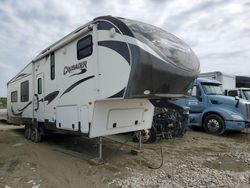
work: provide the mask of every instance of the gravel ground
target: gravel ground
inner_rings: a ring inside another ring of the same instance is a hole
[[[250,188],[250,160],[249,133],[243,135],[235,133],[230,133],[224,137],[217,137],[209,135],[203,135],[204,133],[194,132],[202,135],[197,136],[192,138],[198,141],[192,145],[193,147],[189,145],[189,141],[187,139],[183,140],[183,151],[174,149],[173,153],[168,151],[168,155],[164,154],[164,164],[160,169],[154,170],[145,168],[140,170],[126,167],[129,175],[125,177],[118,177],[108,183],[112,186],[125,188],[130,187],[148,187],[152,188],[159,187],[165,188],[197,187],[197,188],[204,187],[208,187],[215,188],[219,187],[232,188]],[[216,147],[216,143],[221,142],[222,147]],[[159,159],[150,159],[156,163],[159,163]],[[204,140],[199,139],[199,136],[205,137]],[[177,141],[178,143],[173,145],[179,145],[182,141]],[[190,148],[190,152],[186,154],[186,150]],[[169,148],[165,147],[164,150],[168,150]],[[202,149],[200,144],[204,144]],[[197,147],[199,152],[197,154]]]
[[[170,187],[178,188],[185,187],[215,187],[230,187],[234,188],[239,187],[250,187],[250,171],[246,172],[222,171],[203,166],[198,163],[188,160],[183,161],[176,161],[172,163],[168,162],[163,165],[161,169],[155,170],[140,171],[129,168],[126,169],[131,172],[129,177],[123,178],[117,178],[111,181],[110,184],[115,186],[124,188],[129,187],[157,187],[161,188]],[[226,155],[232,155],[230,153]],[[243,159],[248,161],[249,159]],[[171,171],[168,170],[171,169]]]
[[[177,139],[165,140],[157,143],[144,145],[144,152],[138,155],[131,155],[130,150],[138,145],[131,141],[130,135],[117,135],[104,139],[103,153],[105,164],[97,166],[90,163],[90,159],[97,157],[98,146],[94,140],[81,137],[66,135],[52,135],[45,138],[42,143],[36,144],[24,139],[23,134],[23,127],[17,127],[8,125],[0,120],[0,187],[9,188],[14,188],[18,187],[25,188],[57,188],[100,187],[105,188],[120,187],[124,188],[129,187],[134,188],[138,187],[155,188],[160,187],[164,188],[195,187],[201,187],[250,188],[250,133],[228,133],[223,136],[214,136],[206,134],[201,131],[189,131],[183,138]],[[162,149],[163,157],[161,157],[160,147]],[[160,165],[163,158],[163,163],[161,168]],[[159,169],[152,169],[152,168],[160,167]]]

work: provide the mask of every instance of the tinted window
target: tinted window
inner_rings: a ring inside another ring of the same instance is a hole
[[[92,54],[93,48],[92,37],[93,36],[89,35],[78,41],[77,46],[77,59],[79,60],[84,58]]]
[[[250,90],[243,90],[243,92],[245,96],[246,99],[249,100],[250,100]]]
[[[38,78],[38,94],[42,94],[42,79],[40,78]]]
[[[207,95],[223,95],[223,91],[222,90],[221,85],[212,83],[203,83],[202,86],[204,90]]]
[[[53,52],[50,56],[50,64],[51,76],[51,80],[54,80],[55,78],[55,56]]]
[[[11,102],[17,102],[17,91],[13,91],[15,92],[11,92]]]
[[[233,97],[238,96],[237,90],[231,90],[229,91],[228,92],[228,96],[232,96]]]
[[[29,81],[24,81],[26,82],[22,82],[21,85],[21,102],[25,102],[29,100]]]

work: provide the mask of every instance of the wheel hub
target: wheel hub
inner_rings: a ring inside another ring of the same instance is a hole
[[[219,122],[215,119],[210,119],[207,124],[209,129],[209,130],[213,131],[217,131],[220,127]]]
[[[149,140],[150,136],[150,131],[147,129],[143,130],[142,129],[141,134],[142,142],[147,142]],[[138,141],[139,139],[139,132],[138,130],[135,134],[135,135]]]

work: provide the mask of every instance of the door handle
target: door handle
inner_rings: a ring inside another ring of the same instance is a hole
[[[37,94],[35,94],[36,100],[36,104],[37,104],[35,109],[33,110],[37,111],[39,108],[39,98]]]

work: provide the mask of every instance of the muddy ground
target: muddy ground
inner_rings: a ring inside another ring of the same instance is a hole
[[[104,187],[250,187],[250,133],[227,133],[223,136],[214,136],[206,134],[201,131],[189,131],[183,138],[177,139],[167,140],[157,143],[144,145],[144,152],[139,155],[133,155],[129,152],[138,145],[132,142],[129,135],[120,135],[109,137],[104,139],[104,147],[103,156],[106,164],[97,166],[90,163],[90,159],[97,157],[98,151],[98,146],[95,140],[91,140],[83,137],[61,134],[46,136],[41,143],[36,144],[23,138],[23,127],[8,125],[3,121],[0,121],[0,187],[11,188],[19,187],[30,188],[49,187],[53,188]],[[162,161],[161,152],[162,148],[163,164],[160,169],[151,169],[159,167]]]

